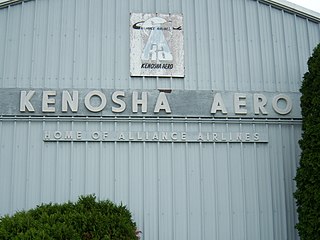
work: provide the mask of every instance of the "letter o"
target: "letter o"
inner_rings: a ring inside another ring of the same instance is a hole
[[[54,138],[57,139],[61,139],[62,135],[63,134],[59,131],[55,131],[54,134]]]
[[[85,102],[84,102],[87,109],[92,112],[98,112],[104,109],[106,105],[107,102],[106,97],[101,91],[93,90],[94,91],[90,91],[85,97]],[[93,96],[96,96],[100,98],[101,102],[99,106],[92,106],[90,101]]]
[[[274,97],[272,101],[272,106],[275,112],[281,115],[285,115],[291,112],[292,108],[292,100],[287,95],[283,94],[279,94]],[[284,100],[286,103],[286,107],[284,108],[285,109],[279,108],[278,104],[279,100]]]
[[[92,139],[97,140],[100,138],[100,133],[98,132],[93,132],[92,135]]]

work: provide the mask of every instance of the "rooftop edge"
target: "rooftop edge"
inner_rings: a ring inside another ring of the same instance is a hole
[[[289,2],[285,0],[252,0],[259,2],[267,4],[277,8],[280,8],[284,10],[298,15],[312,20],[318,22],[320,22],[320,13],[313,11],[293,3]],[[33,1],[35,0],[6,0],[2,1],[0,0],[0,9],[19,4],[23,2]]]

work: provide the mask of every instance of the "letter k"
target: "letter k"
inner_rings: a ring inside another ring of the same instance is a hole
[[[20,98],[20,112],[25,112],[26,110],[30,112],[34,112],[34,109],[30,101],[33,96],[35,92],[35,91],[32,90],[27,93],[26,91],[21,91]]]

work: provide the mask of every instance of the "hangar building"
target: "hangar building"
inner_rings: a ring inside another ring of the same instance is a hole
[[[299,239],[294,227],[297,221],[295,201],[293,197],[295,186],[294,178],[300,155],[298,141],[301,136],[300,87],[311,53],[320,40],[320,15],[282,0],[56,0],[12,0],[0,3],[0,215],[12,214],[20,210],[33,208],[40,203],[75,201],[80,195],[95,194],[98,199],[107,199],[127,205],[143,234],[143,239],[162,240],[201,239],[205,240],[220,239],[270,240]]]

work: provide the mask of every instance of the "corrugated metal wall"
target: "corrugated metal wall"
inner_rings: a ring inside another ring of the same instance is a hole
[[[1,9],[0,20],[0,87],[64,88],[77,87],[89,88],[152,89],[159,88],[190,89],[238,90],[267,91],[297,91],[301,77],[306,70],[306,61],[320,38],[319,24],[253,0],[201,1],[188,0],[182,1],[147,1],[137,0],[133,1],[73,0],[36,0]],[[186,61],[186,77],[174,79],[166,78],[129,78],[129,12],[182,12],[184,16],[185,49]]]
[[[147,239],[296,239],[294,224],[296,220],[294,201],[292,195],[294,184],[292,180],[294,176],[299,152],[297,141],[300,136],[300,125],[295,122],[286,122],[254,123],[248,120],[236,121],[223,121],[170,119],[166,121],[159,119],[129,120],[120,118],[118,122],[106,119],[95,119],[91,121],[45,120],[41,119],[1,120],[0,125],[1,136],[0,189],[1,213],[11,213],[18,209],[30,208],[41,202],[63,202],[69,200],[76,200],[79,195],[93,193],[102,199],[108,198],[117,202],[125,202],[133,212],[135,218]],[[42,141],[42,129],[51,130],[61,130],[80,129],[125,131],[133,129],[137,131],[168,131],[172,130],[181,131],[240,131],[249,132],[253,129],[260,132],[267,131],[269,136],[269,143],[147,143],[66,142],[47,143]]]
[[[0,215],[30,208],[42,202],[62,202],[75,199],[82,194],[94,193],[101,199],[109,199],[127,204],[143,234],[144,239],[267,239],[298,239],[294,226],[297,220],[293,195],[295,173],[299,155],[298,139],[301,133],[300,119],[258,121],[251,119],[157,118],[77,118],[71,119],[47,117],[0,116]],[[0,10],[0,87],[5,88],[95,88],[122,89],[168,89],[191,90],[297,92],[307,67],[306,62],[320,38],[319,23],[258,1],[248,0],[176,0],[172,1],[122,0],[34,0]],[[129,78],[129,12],[176,12],[184,14],[185,64],[186,78]],[[203,143],[67,142],[42,142],[43,130],[69,129],[124,131],[200,131],[254,131],[267,132],[270,143]]]

